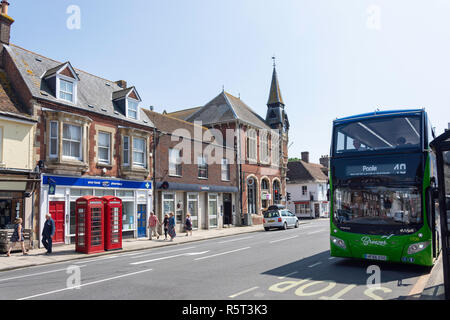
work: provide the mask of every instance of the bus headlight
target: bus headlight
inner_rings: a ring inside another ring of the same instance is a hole
[[[337,246],[343,249],[346,249],[346,245],[344,241],[343,240],[336,237],[331,236],[331,241]]]
[[[407,249],[407,254],[409,255],[414,254],[423,250],[427,248],[430,244],[430,242],[428,241],[426,242],[416,243],[409,246],[408,251]]]

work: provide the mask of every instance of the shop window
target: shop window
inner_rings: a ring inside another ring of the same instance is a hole
[[[218,198],[217,194],[208,194],[208,208],[209,222],[209,226],[212,227],[217,227],[218,225]]]
[[[114,190],[112,189],[96,189],[95,192],[95,196],[99,197],[108,196],[114,196],[115,194]]]
[[[9,229],[13,228],[14,221],[14,217],[12,209],[12,201],[10,200],[0,200],[0,229]]]
[[[164,194],[163,195],[163,215],[173,213],[175,214],[175,195],[173,194],[166,193]]]
[[[72,188],[74,189],[70,189],[70,196],[75,197],[81,197],[86,196],[93,195],[93,189],[78,189]]]
[[[197,229],[198,227],[198,194],[189,194],[188,197],[188,213],[192,214],[191,215],[193,229]]]
[[[123,231],[134,230],[135,228],[134,218],[135,214],[134,209],[134,202],[123,202],[122,205],[122,213]]]
[[[116,192],[116,196],[121,198],[126,197],[134,197],[134,191],[126,190],[117,190]]]

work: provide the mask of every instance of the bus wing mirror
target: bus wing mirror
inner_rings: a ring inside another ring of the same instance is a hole
[[[431,189],[431,193],[432,199],[439,199],[439,189],[435,187],[434,187],[432,188]]]

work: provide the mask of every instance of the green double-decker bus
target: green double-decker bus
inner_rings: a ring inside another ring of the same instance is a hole
[[[333,123],[333,131],[329,171],[331,211],[330,220],[330,248],[331,256],[406,263],[428,266],[432,266],[440,251],[439,236],[439,216],[433,196],[433,188],[437,183],[435,157],[428,145],[434,135],[426,112],[421,109],[416,110],[382,111],[337,119]]]

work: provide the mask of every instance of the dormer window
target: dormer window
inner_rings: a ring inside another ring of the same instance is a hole
[[[112,93],[112,98],[115,107],[115,111],[121,114],[130,119],[139,120],[139,105],[141,101],[142,101],[135,88],[131,87],[132,88],[128,88],[119,90]]]
[[[60,83],[59,98],[66,101],[74,103],[74,83],[63,79],[59,79]]]
[[[69,62],[67,62],[49,70],[44,74],[43,79],[51,91],[54,96],[59,100],[63,102],[68,102],[76,105],[77,99],[77,84],[80,79],[75,71]]]
[[[136,100],[129,98],[127,100],[127,117],[137,120],[138,118],[138,106],[139,102]]]

